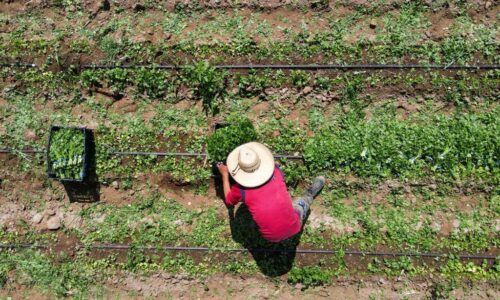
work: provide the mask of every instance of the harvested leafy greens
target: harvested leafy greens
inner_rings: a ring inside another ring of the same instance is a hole
[[[79,180],[83,179],[84,169],[83,159],[85,150],[84,145],[84,133],[82,130],[74,128],[60,128],[60,129],[53,131],[50,144],[49,153],[49,162],[51,166],[52,172],[58,179],[66,179]]]
[[[237,147],[242,144],[256,140],[257,134],[250,120],[239,115],[232,115],[226,119],[228,126],[216,130],[207,140],[207,150],[211,162],[225,161],[229,153]]]

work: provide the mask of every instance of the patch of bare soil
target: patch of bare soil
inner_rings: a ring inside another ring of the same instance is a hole
[[[191,299],[323,299],[336,299],[341,295],[342,299],[419,299],[430,297],[433,282],[429,280],[411,281],[403,275],[395,279],[390,279],[381,277],[355,278],[336,278],[330,285],[303,289],[302,284],[292,285],[283,282],[277,283],[262,276],[256,276],[216,274],[205,279],[192,279],[186,274],[155,273],[148,277],[131,274],[124,274],[110,278],[105,286],[106,290],[105,298],[136,299],[140,297],[147,297],[155,299],[163,299],[167,298],[180,299],[184,298]],[[450,296],[455,298],[494,299],[500,297],[500,292],[491,284],[483,283],[466,288],[458,288],[452,291]]]
[[[125,98],[115,102],[110,106],[110,110],[115,113],[121,114],[126,113],[133,113],[137,111],[138,107],[138,106],[134,101],[130,99]]]

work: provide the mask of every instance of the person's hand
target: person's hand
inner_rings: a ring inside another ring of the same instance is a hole
[[[227,177],[229,174],[227,166],[223,163],[222,162],[218,162],[217,165],[217,167],[220,173],[223,177]]]

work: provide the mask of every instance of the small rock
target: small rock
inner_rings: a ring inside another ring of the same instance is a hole
[[[47,221],[47,229],[52,230],[56,230],[60,228],[61,226],[61,221],[59,217],[55,216],[51,218]]]
[[[184,222],[181,220],[175,220],[173,223],[174,225],[179,226],[183,225]]]
[[[381,278],[378,280],[378,284],[381,285],[385,285],[387,282],[385,279]]]
[[[139,292],[141,292],[142,291],[142,287],[138,287],[137,290]]]
[[[452,225],[454,228],[458,228],[460,225],[460,221],[458,219],[454,219],[452,222]]]
[[[485,9],[489,9],[493,4],[492,1],[487,1],[485,4]]]
[[[371,29],[375,29],[377,26],[377,24],[375,20],[371,20],[369,24],[369,26]]]
[[[411,192],[412,191],[410,186],[409,185],[405,185],[403,188],[405,193],[410,194]]]
[[[131,196],[135,194],[135,191],[134,190],[130,190],[129,193],[130,197]]]
[[[435,190],[437,189],[437,185],[435,184],[430,184],[428,187],[429,189],[434,191]]]
[[[117,190],[118,188],[119,190],[119,185],[118,181],[113,181],[111,185],[113,188]]]
[[[56,214],[55,210],[51,209],[48,209],[46,212],[46,213],[48,216],[52,216],[56,215]]]
[[[30,130],[26,130],[24,133],[24,138],[29,141],[36,141],[38,138],[35,132]]]
[[[175,278],[174,277],[171,281],[172,284],[176,284],[179,283],[179,280]]]
[[[440,231],[442,226],[441,225],[439,222],[433,222],[430,227],[436,232]]]
[[[189,280],[183,279],[182,281],[181,279],[181,284],[188,285],[189,284]]]
[[[417,231],[421,229],[423,225],[423,223],[424,222],[420,221],[415,225],[415,230],[417,230]]]
[[[303,94],[306,95],[313,91],[313,88],[310,86],[306,86],[302,91]]]
[[[34,215],[32,219],[32,221],[34,224],[38,224],[41,223],[42,219],[43,221],[43,214],[39,213],[38,213]]]

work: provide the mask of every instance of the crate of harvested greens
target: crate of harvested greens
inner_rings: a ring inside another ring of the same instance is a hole
[[[48,177],[65,182],[81,182],[85,180],[89,169],[89,145],[91,132],[86,128],[51,126],[47,150],[47,171]]]

